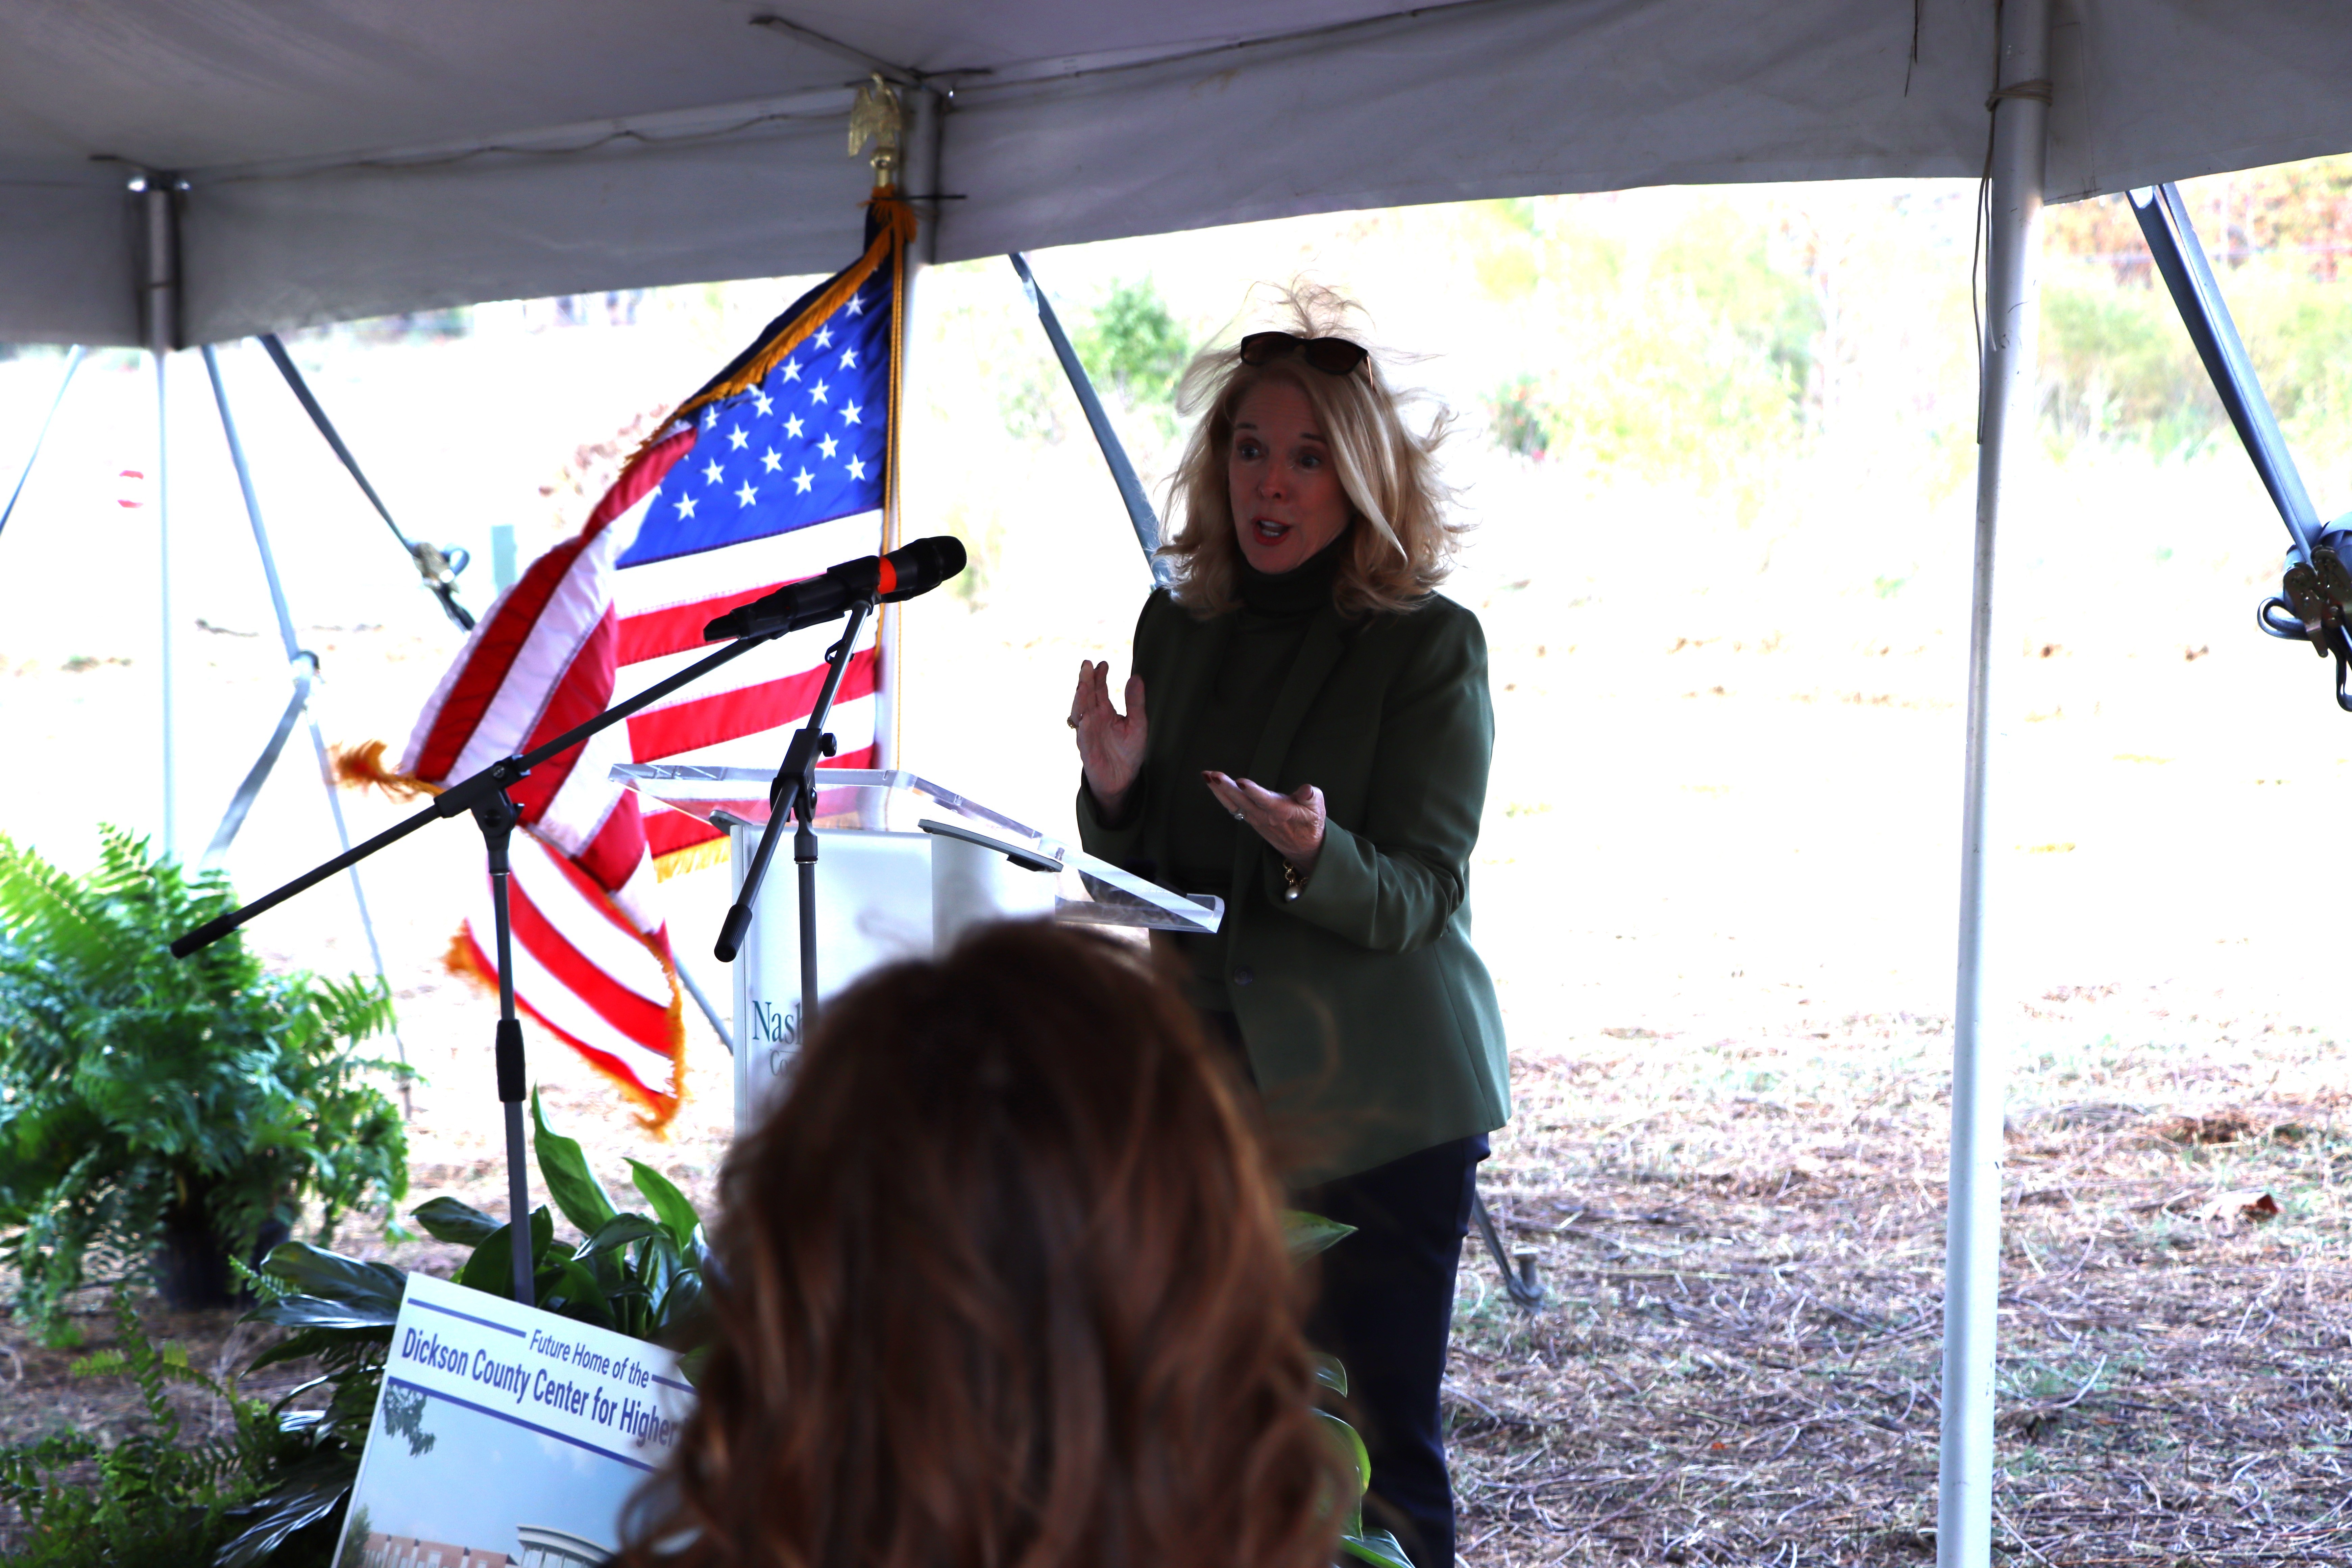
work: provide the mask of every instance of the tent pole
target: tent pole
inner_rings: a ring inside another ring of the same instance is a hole
[[[919,86],[903,89],[909,108],[900,187],[918,214],[918,239],[902,256],[901,297],[898,303],[900,404],[892,437],[899,470],[891,475],[893,533],[885,542],[886,551],[905,542],[910,531],[900,514],[905,490],[903,473],[908,452],[909,409],[918,398],[916,301],[924,292],[919,275],[937,261],[943,200],[924,201],[940,194],[947,95],[937,89]],[[904,613],[900,605],[881,605],[876,637],[882,655],[875,719],[879,767],[904,767],[902,682]]]
[[[57,413],[86,353],[86,345],[72,344],[66,368],[49,408],[28,452],[15,485],[5,505],[0,505],[0,531],[4,531],[28,480]]]
[[[1990,697],[1996,530],[2003,497],[2032,447],[2041,221],[2050,89],[2048,73],[2050,0],[2007,0],[2000,12],[2000,60],[1992,115],[1978,498],[1976,519],[1953,1063],[1937,1546],[1939,1568],[1982,1568],[1990,1563],[1994,1451],[1994,1391],[2000,1258],[2005,1062],[2000,1044],[1984,1037],[1989,995],[1985,970],[1988,777],[1993,723]]]
[[[286,718],[289,723],[298,714],[307,721],[320,773],[341,850],[346,854],[352,847],[341,805],[331,757],[310,699],[321,674],[318,655],[300,647],[246,457],[230,408],[214,346],[206,342],[201,352],[256,545],[296,691]],[[282,723],[276,741],[241,787],[205,858],[207,863],[217,863],[276,760],[276,745],[283,742],[287,727]],[[361,927],[376,973],[389,999],[393,990],[356,864],[348,870]],[[399,1064],[397,1081],[405,1119],[414,1120],[410,1068],[395,1011],[392,1026]]]
[[[180,294],[175,204],[177,179],[166,174],[147,174],[133,184],[142,199],[144,275],[142,314],[145,338],[153,363],[156,400],[155,513],[158,526],[160,643],[162,847],[164,859],[177,859],[177,802],[167,405],[167,363],[179,334]]]

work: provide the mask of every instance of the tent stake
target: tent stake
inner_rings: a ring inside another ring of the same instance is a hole
[[[2049,100],[2049,0],[2008,0],[2001,12],[1998,84],[1993,100],[1981,425],[1975,538],[1953,1060],[1937,1539],[1938,1568],[1982,1568],[1990,1563],[1994,1449],[1994,1386],[1998,1309],[2005,1064],[2000,1043],[1984,1038],[1988,995],[1984,961],[1988,779],[1993,724],[1990,697],[1996,530],[2004,494],[2032,448],[2041,216]]]

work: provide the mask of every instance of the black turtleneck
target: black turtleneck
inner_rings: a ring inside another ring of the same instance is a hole
[[[1167,805],[1171,884],[1179,889],[1229,895],[1238,834],[1252,832],[1220,806],[1200,777],[1204,769],[1244,778],[1270,712],[1317,612],[1328,605],[1349,531],[1294,570],[1277,575],[1258,572],[1244,560],[1236,564],[1239,609],[1206,707],[1191,728]],[[1221,983],[1223,937],[1186,940],[1202,980],[1196,1003],[1225,1007]]]

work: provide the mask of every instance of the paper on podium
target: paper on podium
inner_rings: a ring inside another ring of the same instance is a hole
[[[1222,921],[1222,900],[1178,895],[919,776],[897,770],[820,769],[814,937],[820,1003],[878,966],[946,951],[971,926],[989,921],[1049,916],[1066,923],[1213,932]],[[761,889],[732,970],[737,1129],[747,1130],[778,1092],[802,1042],[797,877],[783,869],[788,849]],[[738,889],[768,819],[771,774],[755,769],[680,764],[623,764],[613,769],[614,779],[729,831]]]
[[[1213,933],[1220,928],[1224,905],[1214,896],[1174,892],[1047,836],[953,790],[905,770],[819,769],[818,829],[882,832],[923,832],[925,820],[952,826],[1005,853],[1030,853],[1060,865],[1054,915],[1064,922]],[[613,780],[714,826],[764,827],[771,813],[767,794],[773,773],[754,768],[629,763],[612,767]]]

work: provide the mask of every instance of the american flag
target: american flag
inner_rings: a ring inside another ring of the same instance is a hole
[[[484,616],[422,715],[400,766],[411,779],[440,787],[547,740],[699,658],[703,625],[727,610],[844,560],[882,552],[894,545],[898,309],[911,216],[901,203],[877,197],[868,248],[856,263],[805,295],[663,426],[593,509],[579,534],[541,556]],[[675,1110],[683,1014],[667,932],[650,893],[656,879],[723,854],[721,830],[613,785],[612,763],[664,760],[773,767],[815,699],[835,627],[818,626],[775,640],[543,766],[512,790],[525,831],[513,841],[511,893],[517,1002],[663,1121]],[[828,726],[841,746],[829,766],[869,767],[882,762],[880,649],[870,620],[845,673]],[[456,967],[495,980],[488,879],[450,953]]]

